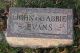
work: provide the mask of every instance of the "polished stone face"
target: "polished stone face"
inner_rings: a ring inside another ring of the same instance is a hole
[[[51,8],[10,8],[9,13],[8,23],[7,21],[8,25],[7,26],[7,32],[5,32],[6,39],[9,44],[10,45],[14,47],[24,47],[39,48],[48,48],[56,46],[56,47],[61,46],[72,45],[73,43],[73,18],[72,11],[71,9],[67,9]]]
[[[20,37],[24,37],[28,38],[26,37],[32,38],[30,37],[35,38],[45,38],[60,39],[72,39],[73,37],[73,19],[72,10],[70,9],[65,9],[51,8],[10,8],[10,13],[9,11],[10,15],[9,13],[8,23],[8,27],[7,30],[8,34],[12,34],[7,36],[10,37],[18,37],[16,36]]]

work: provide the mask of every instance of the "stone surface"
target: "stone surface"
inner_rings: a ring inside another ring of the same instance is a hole
[[[5,33],[6,37],[6,39],[10,45],[14,46],[15,47],[26,47],[24,46],[28,47],[35,48],[47,47],[62,46],[69,45],[73,44],[73,17],[72,10],[70,9],[66,9],[50,8],[10,8],[8,21],[7,32]]]

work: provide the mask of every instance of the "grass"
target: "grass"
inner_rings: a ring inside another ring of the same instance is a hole
[[[25,2],[26,4],[24,4],[24,1],[21,2],[21,0],[16,0],[16,1],[19,1],[17,2],[17,5],[16,5],[17,7],[24,7],[24,5],[25,5],[25,7],[39,8],[40,7],[40,8],[46,8],[46,7],[53,8],[55,7],[55,8],[71,8],[74,9],[75,8],[75,3],[74,2],[70,0],[68,1],[68,0],[61,1],[60,3],[57,4],[55,1],[52,0],[48,0],[46,1],[46,0],[27,0],[27,2]],[[3,37],[3,39],[2,40],[0,40],[0,53],[16,53],[21,50],[22,48],[15,48],[8,45],[8,43],[6,41],[4,37],[5,37],[4,34],[1,31],[0,34],[2,34],[1,37]],[[76,30],[76,32],[74,32],[74,35],[76,39],[74,40],[75,42],[74,42],[74,46],[80,45],[78,44],[78,41],[77,38],[79,38],[80,37],[80,30],[78,29],[77,28],[75,29]],[[25,48],[23,50],[25,53],[32,53],[33,49],[30,49],[30,48]],[[0,1],[0,8],[5,8],[6,4]],[[65,47],[69,49],[69,53],[74,50],[72,50],[77,48],[73,48],[73,46],[70,46],[70,47]],[[58,48],[56,49],[56,48],[52,49],[52,53],[57,53],[53,51],[57,51],[58,50]],[[80,53],[80,49],[77,50],[76,53]],[[80,3],[80,1],[77,3],[77,7],[76,8],[78,8],[78,3]],[[79,4],[79,7],[80,7],[80,4]],[[36,51],[38,51],[36,50]],[[23,2],[23,3],[22,2]],[[80,9],[80,8],[79,8]]]

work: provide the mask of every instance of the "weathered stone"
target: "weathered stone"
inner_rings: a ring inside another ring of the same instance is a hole
[[[50,8],[10,8],[8,21],[7,32],[5,33],[7,42],[12,46],[17,47],[24,47],[39,48],[44,48],[48,47],[49,49],[49,47],[60,46],[70,45],[73,44],[73,19],[72,10],[70,9],[66,9]]]

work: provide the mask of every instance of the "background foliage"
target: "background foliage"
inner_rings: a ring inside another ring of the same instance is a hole
[[[80,0],[0,0],[0,9],[5,9],[7,5],[10,7],[21,7],[34,8],[64,8],[73,9],[74,15],[74,44],[71,46],[62,47],[56,48],[52,48],[50,52],[53,53],[51,52],[55,53],[59,53],[60,51],[64,53],[80,53],[80,27],[79,29],[80,25]],[[19,52],[23,53],[21,52],[28,53],[32,53],[33,51],[37,53],[41,50],[38,49],[34,50],[35,49],[25,48],[14,48],[9,46],[5,39],[6,38],[3,38],[2,41],[0,41],[0,53],[19,53],[17,52],[21,53]],[[4,35],[2,31],[0,34],[2,34],[2,38],[3,37],[5,36]],[[46,49],[47,51],[49,50],[47,49]],[[45,53],[47,53],[46,51]]]

